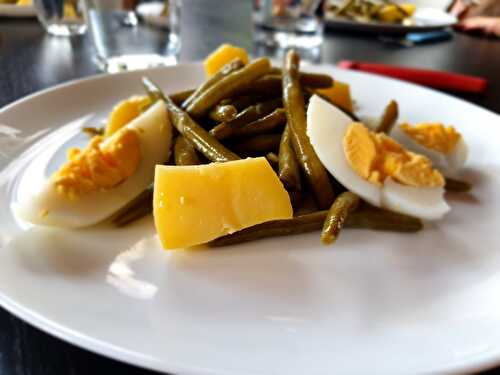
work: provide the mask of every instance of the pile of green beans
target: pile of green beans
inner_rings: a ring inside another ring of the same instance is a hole
[[[334,243],[342,228],[363,228],[386,231],[411,232],[420,230],[423,226],[419,219],[376,208],[365,203],[355,194],[345,189],[324,167],[315,152],[306,133],[306,99],[318,89],[331,87],[335,82],[328,75],[299,72],[300,56],[294,51],[289,51],[285,58],[283,69],[272,67],[268,59],[260,58],[245,66],[240,60],[233,60],[198,88],[168,95],[147,78],[143,78],[143,85],[152,102],[159,100],[165,101],[169,117],[175,129],[170,164],[182,166],[237,160],[243,157],[266,157],[288,193],[294,209],[294,218],[287,220],[281,220],[264,223],[211,241],[210,246],[223,246],[273,236],[278,236],[322,230],[321,241],[325,245]],[[116,225],[123,226],[152,212],[152,186],[132,202],[112,220]],[[391,101],[382,115],[376,130],[380,132],[389,132],[398,119],[398,103]],[[446,179],[446,190],[464,192],[470,190],[470,185],[461,181]],[[358,118],[352,113],[353,121]]]
[[[393,23],[401,23],[411,15],[395,1],[387,0],[345,0],[339,5],[328,4],[327,11],[331,11],[338,17],[343,17],[361,22],[366,22],[381,21],[380,16],[381,12],[385,6],[390,5],[394,6],[400,15]]]

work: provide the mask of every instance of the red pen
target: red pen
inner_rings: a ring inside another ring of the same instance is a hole
[[[344,60],[336,65],[342,68],[363,71],[391,77],[443,90],[471,93],[481,93],[485,91],[488,83],[485,79],[478,77],[446,72],[421,69],[403,67],[383,64]]]

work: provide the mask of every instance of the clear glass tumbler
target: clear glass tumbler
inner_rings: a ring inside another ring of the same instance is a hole
[[[256,42],[269,46],[284,48],[295,48],[304,49],[317,47],[322,43],[323,37],[323,19],[317,15],[317,10],[322,0],[254,0],[254,12],[253,17],[255,29],[254,30],[254,38]]]
[[[138,0],[84,0],[87,22],[97,55],[97,62],[102,70],[112,73],[121,71],[141,69],[159,66],[176,64],[180,48],[180,22],[181,0],[148,1]]]
[[[77,35],[85,33],[87,27],[83,15],[83,8],[82,3],[78,0],[35,0],[34,2],[37,12],[37,17],[49,34],[60,36],[66,36]]]

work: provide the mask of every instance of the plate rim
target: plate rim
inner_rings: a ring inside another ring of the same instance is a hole
[[[178,363],[174,361],[160,362],[152,357],[133,352],[114,345],[106,341],[96,339],[86,334],[61,325],[54,320],[43,316],[28,307],[18,303],[0,291],[0,306],[26,323],[49,335],[57,338],[65,342],[96,354],[142,368],[158,371],[167,371],[175,373],[204,375],[221,374],[229,373],[225,371],[216,371],[187,364]],[[197,62],[187,62],[171,66],[115,73],[115,74],[100,73],[81,78],[76,78],[32,93],[16,100],[0,108],[0,117],[13,108],[41,95],[45,95],[59,90],[89,82],[105,79],[116,79],[121,76],[128,75],[138,75],[156,70],[175,69],[180,67],[200,69],[202,63]],[[465,372],[486,370],[500,365],[500,342],[497,348],[472,360],[462,363],[456,363],[431,369],[432,372]],[[500,115],[488,109],[449,94],[420,85],[392,78],[364,72],[348,70],[349,74],[376,77],[412,87],[415,87],[444,95],[452,99],[484,111],[500,119]],[[304,65],[305,71],[309,68],[341,70],[333,64],[323,63],[325,64]],[[0,252],[6,249],[0,246]],[[7,164],[11,159],[9,155]]]

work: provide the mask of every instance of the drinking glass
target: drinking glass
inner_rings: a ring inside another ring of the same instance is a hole
[[[304,49],[317,47],[322,43],[323,37],[323,21],[321,17],[317,15],[317,9],[322,0],[255,0],[253,17],[254,23],[254,38],[257,43],[261,43],[268,46],[273,46],[283,48],[295,48]]]
[[[101,69],[111,73],[120,71],[141,69],[159,66],[175,64],[180,50],[180,22],[181,0],[148,1],[138,0],[83,0],[87,22],[96,52],[96,60]]]
[[[34,2],[38,18],[49,34],[60,36],[67,36],[83,34],[86,30],[86,26],[83,14],[83,8],[81,2],[78,0],[35,0]]]

